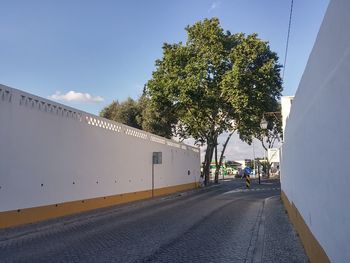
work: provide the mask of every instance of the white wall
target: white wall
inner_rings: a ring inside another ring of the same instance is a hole
[[[281,99],[281,103],[282,123],[283,139],[284,137],[284,132],[286,128],[286,123],[289,116],[292,104],[294,97],[295,96],[283,96]]]
[[[350,154],[350,51],[350,0],[332,0],[329,6],[296,94],[287,123],[282,154],[281,177],[283,189],[290,201],[294,203],[312,232],[330,258],[332,262],[350,262],[350,176],[348,166]]]
[[[199,182],[200,170],[200,158],[199,149],[172,141],[56,103],[24,92],[0,85],[0,212],[5,211],[111,195],[152,189],[152,152],[160,150],[163,154],[163,164],[155,166],[155,188],[159,188],[195,182]]]

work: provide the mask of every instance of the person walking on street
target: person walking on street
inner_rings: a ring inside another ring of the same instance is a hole
[[[244,176],[246,180],[246,188],[250,188],[250,180],[251,168],[247,166],[247,167],[244,168]]]

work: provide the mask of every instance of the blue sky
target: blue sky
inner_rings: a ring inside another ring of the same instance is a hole
[[[0,83],[48,98],[59,100],[65,104],[96,114],[106,105],[115,99],[123,100],[129,96],[136,98],[141,94],[143,85],[151,78],[155,60],[161,57],[161,47],[164,42],[172,43],[186,40],[185,27],[205,18],[218,17],[224,29],[233,32],[258,33],[261,38],[270,42],[271,49],[277,52],[282,64],[284,55],[290,5],[290,0],[182,0],[174,1],[152,0],[148,1],[76,0],[63,0],[59,1],[43,0],[20,1],[16,0],[0,0]],[[295,92],[314,42],[329,0],[295,0],[289,52],[285,76],[284,95],[291,95]]]

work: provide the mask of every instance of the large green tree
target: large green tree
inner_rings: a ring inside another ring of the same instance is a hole
[[[148,89],[153,105],[162,111],[166,110],[177,116],[177,135],[184,137],[193,137],[198,144],[207,145],[204,161],[205,182],[208,183],[210,162],[217,143],[218,136],[224,132],[237,130],[244,141],[251,142],[255,129],[254,125],[259,125],[262,114],[269,108],[269,104],[276,102],[280,95],[281,89],[281,80],[279,75],[280,67],[277,62],[277,55],[270,51],[268,44],[258,39],[256,34],[246,36],[242,34],[232,34],[228,31],[224,33],[217,18],[206,19],[186,28],[188,39],[186,44],[163,44],[163,58],[156,61],[156,69],[153,73],[152,79],[148,82]]]
[[[280,70],[281,66],[278,63],[278,58],[277,54],[271,51],[267,42],[260,40],[256,34],[246,36],[240,44],[236,46],[231,54],[231,58],[234,63],[231,71],[227,73],[223,82],[225,92],[235,113],[235,128],[243,141],[251,143],[253,137],[257,138],[261,141],[264,148],[271,148],[276,140],[280,139],[281,123],[275,118],[271,119],[271,117],[268,113],[280,111],[280,105],[278,101],[281,95],[282,87],[282,82],[280,76]],[[270,124],[266,130],[261,129],[260,125],[261,119],[266,115]],[[219,165],[221,166],[222,156],[227,145],[230,139],[231,132],[224,143]]]
[[[177,122],[177,117],[171,112],[169,108],[163,106],[162,109],[155,107],[145,89],[138,102],[141,112],[140,116],[138,120],[143,130],[161,136],[168,138],[171,138],[174,133],[175,125]]]
[[[260,40],[256,35],[232,34],[228,31],[224,32],[217,18],[206,19],[186,28],[188,38],[186,43],[168,44],[163,44],[163,58],[156,61],[156,70],[152,73],[152,78],[147,84],[147,91],[152,102],[153,107],[161,113],[166,112],[171,116],[176,116],[176,135],[184,138],[193,137],[198,145],[206,145],[206,151],[204,161],[205,184],[209,183],[209,172],[210,164],[217,141],[218,136],[224,132],[237,130],[240,134],[241,139],[250,143],[255,130],[254,125],[259,124],[263,112],[279,98],[281,90],[280,67],[277,62],[277,55],[269,49],[268,44]]]

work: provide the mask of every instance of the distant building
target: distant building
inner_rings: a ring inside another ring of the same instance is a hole
[[[224,161],[219,171],[219,179],[230,178],[234,177],[238,172],[238,171],[242,169],[242,164],[238,162],[234,161]],[[210,180],[213,180],[215,175],[216,166],[215,161],[212,161],[210,165]]]
[[[235,160],[235,162],[241,164],[241,167],[240,168],[244,169],[246,167],[251,165],[249,164],[253,161],[250,159],[246,159],[242,160]]]
[[[273,176],[277,176],[279,172],[280,162],[280,149],[278,148],[270,148],[267,153],[268,155],[268,161],[270,164],[271,165],[270,170],[270,175]]]

